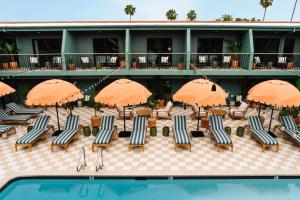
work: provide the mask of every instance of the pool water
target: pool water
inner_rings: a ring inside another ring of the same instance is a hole
[[[169,200],[194,200],[198,199],[235,200],[239,199],[246,200],[285,200],[300,199],[300,179],[229,179],[176,179],[172,180],[164,179],[150,179],[146,180],[124,179],[97,179],[93,180],[83,179],[25,179],[19,180],[12,183],[3,190],[0,195],[0,199],[7,200],[74,200],[80,199],[91,200],[97,199],[108,200],[122,199],[123,200]]]

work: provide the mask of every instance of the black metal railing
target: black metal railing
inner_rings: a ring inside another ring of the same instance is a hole
[[[61,54],[0,54],[0,70],[62,70],[63,68],[62,59]]]
[[[113,69],[117,69],[117,68],[125,66],[125,54],[123,53],[66,53],[65,56],[67,70],[96,70]]]
[[[254,56],[252,63],[252,69],[255,70],[299,70],[300,68],[300,53],[255,53]]]
[[[191,68],[195,67],[198,69],[243,69],[247,70],[249,66],[249,63],[250,53],[191,53],[190,58]]]
[[[181,70],[185,69],[185,64],[186,54],[182,53],[130,53],[129,55],[129,59],[130,69],[134,70],[135,69],[177,69]]]

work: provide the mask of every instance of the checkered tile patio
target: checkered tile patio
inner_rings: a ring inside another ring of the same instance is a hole
[[[161,120],[157,121],[158,136],[150,138],[148,129],[144,153],[139,149],[128,151],[128,138],[118,138],[112,142],[108,152],[104,151],[104,166],[103,173],[117,175],[137,173],[150,176],[152,172],[167,172],[175,175],[186,174],[187,171],[192,175],[199,175],[210,174],[215,171],[221,174],[239,174],[239,172],[248,172],[254,175],[264,171],[274,171],[283,173],[292,171],[299,175],[300,173],[300,153],[298,148],[291,142],[281,137],[277,138],[280,144],[280,149],[278,153],[272,150],[262,152],[259,144],[250,138],[249,133],[240,138],[235,135],[236,128],[248,124],[247,120],[232,120],[227,116],[223,124],[232,128],[232,138],[234,145],[234,152],[227,149],[221,149],[218,153],[214,147],[214,143],[206,132],[204,138],[192,138],[192,152],[182,149],[174,150],[174,141],[172,133],[169,137],[162,136],[162,126],[169,126],[171,131],[172,124],[172,120]],[[22,126],[17,126],[17,135],[11,135],[6,139],[0,138],[0,163],[0,180],[10,174],[22,174],[23,171],[34,173],[42,172],[47,176],[47,172],[63,174],[78,174],[76,170],[79,148],[84,146],[87,154],[87,162],[88,166],[85,170],[98,175],[95,171],[95,164],[97,152],[91,152],[91,145],[94,139],[94,136],[86,137],[81,135],[79,139],[71,144],[67,153],[61,149],[57,149],[53,154],[50,149],[50,144],[53,138],[49,138],[39,142],[33,148],[32,153],[27,149],[20,149],[16,152],[14,148],[15,141],[24,134],[26,133],[26,127]],[[90,125],[90,116],[95,112],[89,108],[82,107],[74,109],[73,113],[80,116],[82,125]],[[185,110],[180,107],[175,107],[170,114],[183,114],[189,117],[192,112],[189,108]],[[51,124],[56,125],[56,115],[54,109],[47,109],[45,113],[51,115]],[[65,123],[68,112],[61,108],[60,113],[61,124]],[[188,117],[189,130],[196,130],[197,120],[192,120]],[[270,110],[266,110],[261,113],[266,118],[265,122],[266,128],[269,121]],[[104,114],[111,114],[118,115],[114,109],[104,109]],[[123,120],[117,120],[118,129],[121,130],[123,126]],[[246,116],[257,114],[255,110],[249,109]],[[132,125],[132,121],[127,120],[126,126],[130,130]],[[273,125],[278,124],[277,119],[277,113],[275,113]]]

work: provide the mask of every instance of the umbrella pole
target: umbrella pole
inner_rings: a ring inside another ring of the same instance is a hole
[[[123,116],[124,128],[124,132],[126,132],[126,126],[125,123],[126,125],[125,120],[125,110],[126,106],[123,106]]]
[[[199,131],[199,127],[200,115],[200,106],[198,106],[198,111],[197,124],[197,133]]]
[[[260,116],[261,108],[261,104],[259,104],[259,107],[258,116]]]
[[[56,103],[55,105],[57,117],[57,123],[59,132],[60,130],[60,124],[59,119],[58,108],[58,104]]]
[[[272,121],[273,115],[273,111],[274,109],[272,107],[270,120],[268,132],[269,131],[270,133]]]

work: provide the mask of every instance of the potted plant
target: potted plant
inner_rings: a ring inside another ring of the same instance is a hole
[[[231,68],[236,69],[239,67],[239,63],[238,58],[241,48],[241,44],[240,41],[233,40],[229,40],[231,41],[228,41],[229,45],[227,48],[230,53],[232,53],[231,66]]]
[[[180,60],[178,64],[177,63],[178,70],[184,70],[184,68],[183,57],[180,57]]]
[[[293,56],[289,56],[287,59],[287,68],[288,70],[293,69],[293,65],[294,67],[293,62]]]
[[[120,59],[119,66],[121,68],[125,68],[126,64],[124,55],[120,55]]]
[[[98,115],[97,117],[97,111],[103,112],[102,111],[101,109],[101,105],[100,104],[95,102],[94,99],[96,95],[96,93],[92,93],[89,99],[89,107],[94,108],[94,116],[91,117],[91,126],[94,127],[99,127],[101,124],[101,119]]]
[[[155,137],[157,134],[157,128],[153,126],[154,127],[150,127],[150,135],[151,137]]]
[[[84,136],[89,137],[91,134],[91,130],[90,126],[84,126],[83,128],[83,132]]]
[[[97,70],[101,69],[103,64],[99,62],[97,62],[96,65],[96,70]]]
[[[162,130],[162,132],[163,136],[168,137],[169,135],[169,127],[168,126],[164,126]]]
[[[273,67],[273,62],[268,62],[267,64],[267,68],[270,69]]]
[[[134,59],[133,57],[132,62],[131,68],[134,69],[138,68],[137,67],[137,63],[138,64],[135,58]]]
[[[8,63],[3,63],[2,67],[4,68],[2,69],[8,69],[9,66],[10,66],[11,69],[16,69],[18,68],[18,64],[16,60],[15,61],[16,56],[17,55],[19,50],[17,49],[16,44],[15,42],[11,43],[7,42],[3,42],[0,47],[0,51],[1,51],[8,55],[9,65],[8,64]]]
[[[240,137],[243,137],[245,129],[244,127],[238,127],[237,130],[236,135]]]
[[[295,108],[288,109],[284,109],[279,112],[279,116],[292,116],[296,124],[300,124],[300,116],[298,116],[299,114],[300,108],[298,107],[293,107]]]
[[[73,61],[73,59],[68,59],[68,70],[75,70],[76,69],[76,65]]]

